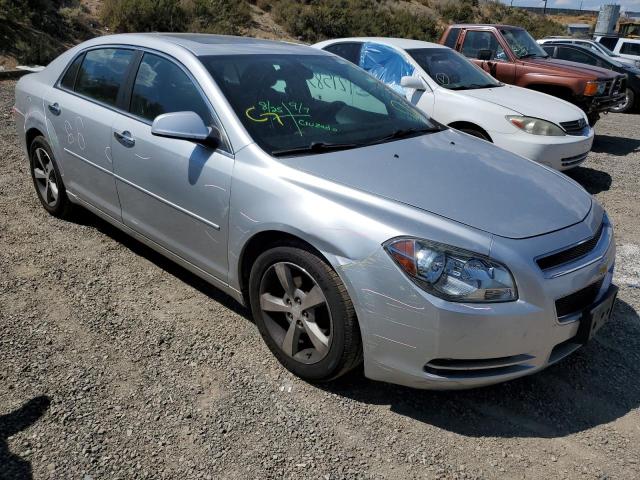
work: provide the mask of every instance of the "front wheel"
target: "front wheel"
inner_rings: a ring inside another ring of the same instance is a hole
[[[301,246],[277,246],[261,254],[252,267],[249,284],[249,294],[252,312],[257,326],[264,340],[274,355],[288,370],[307,381],[320,382],[332,380],[344,374],[361,362],[362,342],[355,312],[345,287],[336,273],[323,259]]]
[[[625,94],[625,98],[624,102],[615,107],[610,109],[611,112],[616,113],[625,113],[629,111],[633,108],[635,101],[635,96],[633,91],[629,88],[627,88]]]

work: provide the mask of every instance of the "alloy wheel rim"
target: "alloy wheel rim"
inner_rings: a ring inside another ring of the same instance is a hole
[[[39,193],[41,197],[49,207],[54,207],[58,200],[59,191],[56,173],[51,158],[44,148],[38,147],[34,153],[34,162],[33,171]]]
[[[289,262],[277,262],[268,268],[262,278],[260,288],[260,307],[268,332],[281,349],[287,356],[305,364],[314,364],[324,359],[330,350],[333,334],[333,327],[330,309],[322,289],[308,272],[299,266]]]

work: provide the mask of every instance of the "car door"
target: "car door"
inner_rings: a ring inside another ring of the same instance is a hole
[[[215,149],[188,141],[154,136],[151,132],[152,121],[159,115],[179,111],[193,111],[200,115],[207,125],[214,126],[223,131],[211,106],[198,85],[184,67],[171,58],[158,53],[145,52],[130,79],[131,87],[128,97],[128,114],[119,114],[113,124],[112,150],[117,187],[122,207],[122,216],[124,224],[224,282],[227,277],[227,225],[231,175],[234,162],[229,143],[226,139]]]
[[[495,78],[503,82],[511,84],[515,81],[515,75],[516,67],[510,58],[508,50],[501,43],[493,31],[479,30],[466,30],[461,45],[461,53],[485,70]],[[482,50],[489,50],[491,55],[489,60],[484,60],[477,58]]]
[[[60,154],[65,185],[69,192],[117,220],[121,220],[121,212],[113,172],[111,149],[111,128],[116,115],[115,110],[121,97],[123,83],[135,56],[134,49],[110,47],[92,49],[78,55],[70,64],[59,83],[48,93],[46,113],[48,124],[53,127],[58,144],[53,146]]]

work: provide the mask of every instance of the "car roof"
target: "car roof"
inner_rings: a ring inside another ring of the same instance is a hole
[[[94,45],[101,44],[118,43],[145,46],[153,45],[157,50],[162,50],[163,45],[177,45],[189,51],[197,56],[216,55],[272,54],[284,54],[317,55],[323,53],[306,45],[290,42],[260,39],[255,38],[224,35],[187,33],[134,33],[130,34],[121,34],[99,37],[92,42]]]
[[[376,37],[350,37],[346,38],[335,39],[320,43],[324,46],[337,43],[360,42],[367,42],[378,43],[391,46],[402,49],[433,48],[449,48],[442,45],[435,43],[417,40],[398,38]]]
[[[524,30],[524,28],[522,27],[510,25],[502,24],[453,24],[448,28],[462,28],[462,29],[478,27],[491,27],[499,29],[515,29]]]

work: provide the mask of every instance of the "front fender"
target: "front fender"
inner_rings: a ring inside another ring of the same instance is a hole
[[[240,286],[240,262],[244,248],[250,239],[261,232],[270,231],[283,232],[300,238],[322,253],[337,271],[351,263],[364,261],[379,250],[384,242],[396,236],[411,235],[453,245],[487,255],[490,251],[491,235],[417,208],[329,181],[286,165],[267,155],[256,145],[251,145],[237,153],[232,180],[229,221],[229,285],[238,290]]]

